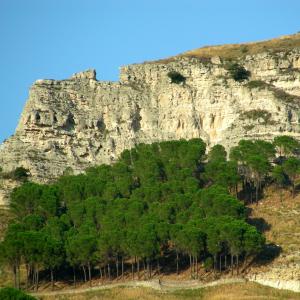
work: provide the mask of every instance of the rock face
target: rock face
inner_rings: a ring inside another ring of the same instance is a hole
[[[295,48],[291,50],[273,53],[264,52],[237,59],[237,63],[252,73],[248,81],[239,82],[231,78],[226,66],[228,62],[220,57],[204,59],[182,56],[176,57],[169,61],[160,61],[126,66],[121,69],[119,82],[107,82],[97,81],[95,71],[91,70],[73,75],[70,79],[58,81],[54,80],[37,80],[31,88],[29,97],[14,135],[0,146],[0,164],[7,172],[21,165],[30,170],[34,180],[42,182],[51,180],[62,174],[67,167],[71,167],[75,172],[80,172],[92,165],[104,163],[109,164],[116,160],[121,152],[139,143],[178,139],[201,138],[211,146],[219,142],[228,148],[243,138],[258,138],[271,139],[278,135],[290,135],[300,139],[300,48]],[[169,77],[172,72],[180,75],[184,80],[176,81]]]

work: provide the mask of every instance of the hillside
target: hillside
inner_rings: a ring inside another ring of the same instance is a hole
[[[299,245],[300,223],[300,198],[299,194],[296,198],[291,197],[290,193],[285,190],[282,202],[280,201],[280,193],[273,188],[267,192],[264,199],[257,205],[251,205],[252,212],[251,216],[258,226],[265,234],[270,245],[270,251],[261,257],[262,262],[270,260],[270,262],[262,266],[254,266],[249,272],[251,278],[256,280],[261,283],[266,283],[275,287],[292,288],[293,286],[299,288],[300,274],[300,256]],[[270,259],[273,255],[274,259]],[[280,283],[285,282],[285,284]]]
[[[151,62],[153,63],[168,63],[184,57],[189,58],[195,58],[203,60],[208,62],[211,58],[227,60],[240,60],[245,59],[246,56],[251,56],[263,53],[282,53],[292,51],[300,47],[300,33],[295,34],[283,36],[269,40],[260,41],[237,44],[229,44],[209,46],[204,46],[200,48],[195,49],[184,52],[175,56],[171,56],[171,57]]]
[[[300,165],[300,34],[267,41],[238,45],[229,45],[200,48],[168,59],[121,67],[120,82],[97,81],[94,69],[78,73],[65,80],[37,80],[33,85],[15,133],[0,146],[0,285],[14,282],[15,287],[31,291],[68,290],[73,284],[85,298],[89,288],[116,283],[115,290],[96,292],[95,297],[111,297],[120,292],[123,298],[130,297],[131,293],[117,284],[132,281],[134,285],[144,280],[163,280],[168,293],[166,300],[185,296],[221,299],[219,288],[211,289],[205,285],[217,280],[243,279],[229,286],[231,297],[252,298],[255,291],[260,298],[285,297],[291,300],[296,295],[262,287],[257,284],[300,292],[300,200],[299,189]],[[174,286],[206,288],[195,292],[175,291],[166,287],[174,282]],[[143,298],[145,292],[159,298],[157,291],[147,292],[143,286],[136,292]]]
[[[264,41],[248,43],[238,44],[232,44],[213,46],[208,46],[188,51],[180,55],[188,57],[209,58],[216,56],[223,58],[230,59],[236,59],[245,57],[247,55],[256,55],[260,53],[267,52],[276,53],[293,51],[296,48],[300,48],[300,33],[291,35],[283,36],[282,37]]]
[[[117,300],[128,300],[132,299],[147,300],[157,300],[161,299],[166,300],[179,300],[192,299],[215,300],[241,300],[250,299],[254,300],[259,299],[267,300],[272,299],[290,299],[295,300],[300,298],[299,294],[288,291],[284,291],[271,288],[252,283],[240,283],[236,284],[232,284],[209,287],[201,289],[174,289],[173,291],[167,290],[158,291],[148,288],[137,287],[133,288],[124,287],[103,289],[96,291],[69,293],[53,295],[50,294],[46,295],[40,294],[42,300],[51,300],[55,299],[62,300],[84,300],[88,299],[99,300],[108,300],[112,299]]]

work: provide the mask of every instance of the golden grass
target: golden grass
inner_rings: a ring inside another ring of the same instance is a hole
[[[236,300],[249,299],[300,299],[300,294],[282,290],[279,290],[263,286],[249,282],[248,283],[224,285],[202,289],[188,290],[180,290],[169,292],[163,292],[145,288],[116,288],[108,290],[89,292],[82,294],[73,294],[61,296],[49,296],[40,298],[43,300],[52,300],[56,299],[61,300],[130,300],[136,299],[141,300],[175,300],[196,299],[213,300],[232,299]]]
[[[252,218],[263,218],[270,227],[271,228],[264,233],[268,241],[281,246],[284,253],[288,254],[300,248],[300,193],[294,199],[288,191],[284,191],[282,195],[282,202],[280,198],[280,192],[273,189],[266,190],[265,198],[257,205],[255,204],[251,206],[252,210]]]
[[[211,46],[207,46],[188,51],[173,57],[155,61],[152,63],[167,63],[173,61],[177,57],[187,57],[206,58],[210,58],[215,56],[219,56],[225,59],[234,59],[247,56],[245,55],[253,55],[267,51],[272,52],[276,52],[289,51],[295,48],[300,47],[300,33],[296,33],[298,34],[289,35],[264,41],[255,42],[239,44],[230,44]]]

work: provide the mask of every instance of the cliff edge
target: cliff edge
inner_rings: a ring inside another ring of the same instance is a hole
[[[239,45],[232,45],[198,49],[169,59],[121,67],[119,82],[111,82],[97,81],[95,70],[89,70],[76,74],[65,80],[37,80],[30,89],[29,97],[14,135],[4,142],[0,147],[0,164],[6,172],[21,166],[29,169],[34,180],[41,182],[52,180],[61,175],[68,166],[77,173],[92,165],[104,163],[108,164],[114,162],[122,151],[140,143],[150,143],[156,141],[201,137],[209,146],[220,143],[227,147],[234,145],[242,138],[261,138],[269,140],[278,135],[290,135],[300,140],[300,34],[289,37],[279,39],[276,47],[271,47],[270,41],[265,42],[266,47],[258,43]],[[242,78],[236,77],[234,73],[240,71],[246,75]]]

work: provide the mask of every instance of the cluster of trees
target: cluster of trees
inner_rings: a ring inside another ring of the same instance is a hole
[[[177,272],[189,263],[192,278],[198,278],[199,264],[204,262],[205,267],[223,270],[239,266],[240,260],[247,261],[261,251],[265,241],[261,233],[247,222],[246,208],[244,202],[237,199],[238,194],[257,199],[267,183],[274,181],[281,187],[291,182],[293,193],[300,165],[297,154],[299,144],[294,139],[287,137],[278,137],[271,143],[263,141],[242,141],[230,150],[229,161],[224,147],[216,144],[206,156],[206,144],[200,139],[161,142],[149,145],[141,144],[130,150],[125,150],[116,163],[110,166],[104,165],[87,169],[85,174],[75,176],[66,174],[53,184],[43,185],[27,182],[12,192],[10,206],[16,218],[9,226],[4,239],[0,246],[0,260],[11,267],[14,277],[16,287],[20,287],[20,265],[25,264],[27,272],[27,287],[33,284],[37,290],[41,271],[48,273],[53,284],[55,273],[62,270],[73,273],[74,285],[79,271],[86,282],[96,275],[102,278],[123,277],[126,272],[139,279],[142,273],[149,278],[155,273],[163,271],[167,264],[171,264]]]

